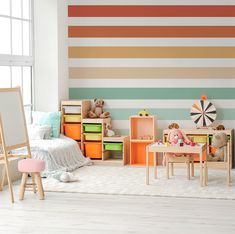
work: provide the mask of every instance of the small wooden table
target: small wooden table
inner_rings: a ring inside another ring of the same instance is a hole
[[[206,185],[206,179],[207,175],[206,174],[206,169],[205,172],[204,180],[203,179],[203,166],[205,169],[205,165],[204,167],[202,157],[203,156],[203,152],[206,152],[207,150],[206,144],[202,143],[195,146],[183,145],[185,146],[174,146],[162,144],[159,144],[155,142],[151,144],[146,147],[146,184],[149,185],[149,153],[152,152],[153,152],[154,156],[154,177],[156,180],[157,176],[157,154],[155,153],[192,153],[199,154],[200,156],[200,185],[203,186],[203,180],[204,182],[204,185]]]

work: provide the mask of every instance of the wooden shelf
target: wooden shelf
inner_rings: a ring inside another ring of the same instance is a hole
[[[131,139],[131,142],[134,143],[152,143],[155,141],[151,140],[145,140],[135,139]]]

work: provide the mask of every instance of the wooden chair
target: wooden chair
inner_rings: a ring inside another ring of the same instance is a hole
[[[23,173],[22,175],[22,179],[20,187],[20,194],[19,199],[22,200],[24,199],[24,195],[26,187],[27,188],[33,188],[34,193],[38,192],[39,199],[42,200],[44,199],[44,193],[41,178],[40,172],[44,170],[45,168],[45,163],[43,160],[29,159],[23,159],[18,162],[18,170]],[[27,183],[28,177],[30,174],[32,178],[32,183]]]
[[[180,156],[168,155],[166,155],[166,175],[168,180],[170,177],[169,169],[169,165],[171,165],[171,176],[175,175],[174,174],[174,163],[186,163],[187,167],[187,177],[190,181],[190,164],[191,166],[191,175],[193,178],[194,174],[194,160],[193,156],[189,155],[183,156],[185,155]]]

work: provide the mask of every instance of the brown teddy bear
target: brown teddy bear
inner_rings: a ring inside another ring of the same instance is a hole
[[[108,112],[104,112],[103,109],[104,101],[101,99],[94,99],[94,106],[91,111],[88,112],[88,117],[91,118],[106,118],[110,117],[110,113]]]
[[[222,132],[220,132],[213,135],[212,142],[211,146],[217,149],[215,153],[210,153],[208,156],[208,160],[211,161],[224,161],[225,152],[224,148],[227,144],[228,140],[228,138],[226,134]]]

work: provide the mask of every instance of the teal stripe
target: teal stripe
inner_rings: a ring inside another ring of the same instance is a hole
[[[69,95],[70,99],[92,99],[96,98],[111,99],[199,99],[201,95],[205,94],[210,99],[235,99],[235,88],[69,88]],[[198,82],[203,82],[202,80]],[[151,83],[148,85],[151,86]]]
[[[190,109],[148,109],[148,110],[151,114],[156,116],[158,120],[190,120]],[[111,113],[112,120],[128,120],[131,115],[135,115],[138,114],[139,109],[107,109],[106,107],[105,111],[107,111]],[[217,119],[220,120],[235,120],[235,109],[217,109]]]

